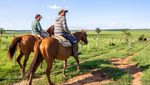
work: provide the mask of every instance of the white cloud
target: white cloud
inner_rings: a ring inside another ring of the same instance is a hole
[[[47,5],[47,7],[51,9],[58,10],[63,8],[64,9],[68,9],[70,7],[66,6],[62,7],[64,6],[59,6],[54,4],[52,5]]]
[[[63,8],[59,6],[58,6],[54,4],[55,5],[48,5],[47,7],[51,9],[56,9],[57,10]]]

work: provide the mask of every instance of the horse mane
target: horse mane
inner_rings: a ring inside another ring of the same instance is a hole
[[[76,32],[71,34],[75,35],[73,36],[77,36],[82,33],[80,32]]]
[[[50,36],[54,35],[54,25],[51,25],[46,31]]]

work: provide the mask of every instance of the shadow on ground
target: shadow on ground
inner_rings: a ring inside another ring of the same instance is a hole
[[[81,63],[80,62],[80,67],[81,67],[80,71],[78,75],[80,74],[80,75],[88,72],[91,73],[91,76],[87,77],[83,79],[80,79],[74,82],[67,84],[64,85],[80,85],[94,82],[98,82],[106,80],[117,80],[121,78],[122,76],[126,74],[126,72],[124,70],[112,67],[112,64],[108,61],[100,59],[98,60],[94,60],[88,61]],[[66,73],[75,71],[76,70],[76,66],[71,66],[73,67],[68,68],[66,72]],[[73,75],[71,76],[77,76],[75,75],[77,74]],[[97,70],[92,70],[95,69]],[[68,74],[67,76],[69,76]]]

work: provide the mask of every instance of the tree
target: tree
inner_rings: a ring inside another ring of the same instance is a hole
[[[125,39],[127,43],[129,40],[130,35],[131,37],[131,32],[130,34],[129,29],[126,28],[122,30],[122,31],[125,36]]]
[[[96,28],[97,36],[97,42],[96,47],[100,47],[98,46],[99,42],[99,35],[101,31],[101,29],[100,28]]]
[[[4,28],[0,28],[0,35],[3,35],[5,32]]]
[[[131,38],[131,34],[128,28],[126,28],[122,30],[123,34],[125,35],[125,39],[126,43],[128,43],[129,48],[131,48],[131,41],[130,43],[129,38]]]
[[[146,41],[148,39],[146,38],[145,38],[144,34],[143,34],[139,36],[138,40],[141,41]]]
[[[97,35],[98,34],[102,31],[101,30],[100,28],[96,28]]]

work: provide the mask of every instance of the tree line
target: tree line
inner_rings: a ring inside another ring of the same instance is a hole
[[[0,35],[3,35],[5,32],[4,28],[0,28]]]

